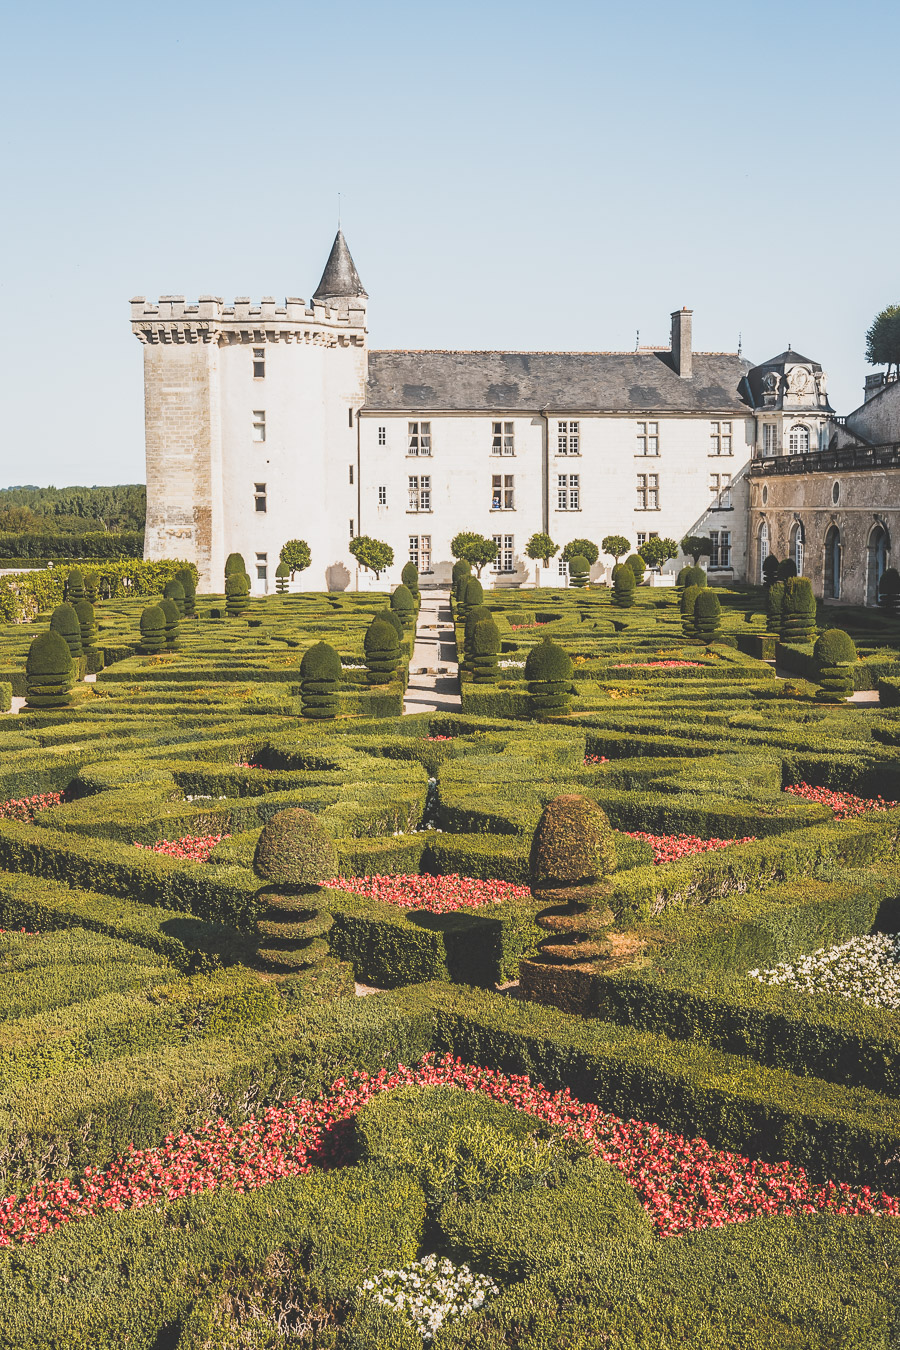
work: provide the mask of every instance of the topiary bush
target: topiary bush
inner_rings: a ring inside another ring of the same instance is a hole
[[[605,812],[595,803],[580,794],[566,794],[553,799],[544,809],[533,836],[529,860],[529,877],[532,890],[550,888],[555,891],[572,886],[580,887],[605,880],[616,868],[616,855],[613,831]]]
[[[166,648],[166,616],[160,605],[153,605],[145,608],[142,612],[140,620],[141,641],[139,649],[144,653],[149,654],[161,652]]]
[[[684,585],[687,586],[693,585],[704,589],[708,583],[707,573],[703,567],[699,565],[693,565],[685,569],[685,578]]]
[[[281,562],[276,569],[276,592],[279,594],[284,594],[288,592],[288,586],[290,574],[290,569],[287,564]]]
[[[100,597],[100,590],[101,580],[99,571],[92,569],[84,573],[84,581],[85,597],[92,605],[96,605]]]
[[[411,631],[415,629],[417,608],[416,601],[407,586],[401,583],[391,595],[390,602],[391,609],[396,612],[402,623],[404,630]]]
[[[569,581],[571,586],[579,589],[588,587],[590,578],[590,564],[584,556],[579,554],[568,560]]]
[[[813,640],[816,628],[816,603],[810,582],[806,577],[794,576],[785,581],[780,620],[780,638],[783,643],[807,643]]]
[[[493,619],[489,617],[480,619],[475,625],[471,645],[467,640],[467,654],[471,646],[471,664],[473,679],[476,684],[493,684],[499,679],[498,659],[501,649],[501,641],[499,629]]]
[[[178,611],[179,619],[185,616],[186,611],[185,598],[185,592],[182,584],[175,578],[166,583],[163,593],[164,598],[172,602]]]
[[[466,614],[464,628],[463,650],[460,654],[461,660],[461,667],[471,671],[473,667],[470,659],[473,654],[473,645],[475,628],[478,622],[487,619],[493,620],[493,615],[490,609],[485,605],[479,605],[468,609]]]
[[[404,630],[402,622],[397,612],[389,608],[377,612],[374,617],[389,623],[394,627],[398,638],[398,642],[402,644],[404,637]]]
[[[540,718],[550,715],[561,715],[569,712],[571,704],[571,683],[574,666],[572,659],[563,648],[545,636],[541,642],[532,647],[527,656],[524,673],[530,697],[531,716]]]
[[[694,635],[702,641],[707,643],[715,641],[721,625],[721,606],[718,598],[712,590],[705,588],[701,588],[697,592],[692,615]]]
[[[340,656],[334,648],[325,642],[319,642],[308,649],[304,654],[300,665],[301,687],[301,711],[303,717],[315,720],[333,720],[339,709],[339,684],[341,677],[341,667]]]
[[[246,566],[243,557],[240,553],[232,553],[228,555],[225,564],[225,576],[236,574],[246,575]]]
[[[784,583],[776,581],[769,586],[766,596],[766,603],[767,625],[770,632],[775,633],[780,632],[781,620],[781,614],[784,596]]]
[[[73,605],[77,602],[86,598],[85,583],[83,574],[80,569],[74,568],[67,574],[65,585],[65,596],[67,601]]]
[[[693,584],[688,584],[682,593],[680,601],[680,608],[683,634],[689,637],[695,637],[694,614],[697,600],[704,589]]]
[[[797,568],[795,562],[789,558],[778,562],[776,576],[776,580],[784,582],[797,576]]]
[[[613,588],[612,603],[619,608],[625,608],[632,607],[635,602],[636,581],[634,571],[626,564],[620,564],[612,570]]]
[[[813,658],[817,668],[817,681],[820,687],[816,695],[817,700],[823,702],[843,702],[853,691],[852,668],[858,660],[856,647],[851,637],[843,629],[831,628],[823,632],[816,641],[813,653]]]
[[[470,608],[484,605],[484,591],[481,583],[476,577],[470,576],[463,580],[461,600],[459,607],[462,617],[466,616]]]
[[[337,851],[333,840],[316,816],[300,808],[289,808],[274,815],[264,827],[257,842],[253,864],[257,876],[277,889],[278,893],[266,892],[267,907],[257,920],[258,960],[267,969],[290,971],[309,967],[328,954],[326,934],[333,922],[332,916],[316,903],[325,883],[338,873]]]
[[[646,568],[646,564],[643,558],[639,554],[633,553],[626,558],[624,565],[630,567],[634,574],[636,582],[640,582],[644,575]]]
[[[779,560],[774,554],[770,554],[762,561],[762,568],[763,584],[768,588],[775,584],[778,579]]]
[[[229,617],[237,617],[246,610],[249,603],[249,582],[245,574],[234,571],[226,575],[225,586],[226,612]]]
[[[419,596],[419,574],[417,566],[413,562],[409,561],[403,566],[401,573],[401,581],[407,588],[418,602]]]
[[[174,600],[165,597],[160,603],[159,607],[165,618],[165,646],[168,651],[180,651],[180,612]]]
[[[50,620],[50,630],[59,634],[66,642],[74,660],[78,660],[82,654],[81,631],[79,621],[75,609],[71,604],[64,602],[53,610]]]
[[[679,570],[676,577],[676,588],[684,588],[688,583],[688,575],[692,569],[690,565],[686,565]]]
[[[451,576],[452,579],[451,583],[454,597],[458,603],[461,602],[465,587],[465,583],[471,575],[471,565],[464,560],[460,559],[454,563]]]
[[[180,583],[184,594],[184,608],[183,612],[185,617],[196,617],[196,584],[193,572],[190,568],[184,568],[175,573],[174,580]]]
[[[70,692],[73,684],[75,667],[69,645],[60,633],[52,630],[38,635],[31,643],[26,658],[26,703],[30,708],[57,708],[67,706],[70,702]]]
[[[95,617],[94,607],[86,598],[77,602],[74,608],[79,625],[81,642],[84,651],[95,647],[98,636],[98,630]]]
[[[400,651],[397,631],[393,624],[377,615],[369,625],[364,637],[365,661],[368,673],[367,680],[370,685],[388,684],[395,676],[400,660]]]
[[[887,612],[895,616],[900,616],[900,573],[894,568],[887,568],[882,575],[878,587],[878,605]]]

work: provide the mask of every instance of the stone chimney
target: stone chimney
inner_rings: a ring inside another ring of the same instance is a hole
[[[676,374],[683,378],[692,378],[692,311],[685,307],[671,314],[671,348],[673,365]]]

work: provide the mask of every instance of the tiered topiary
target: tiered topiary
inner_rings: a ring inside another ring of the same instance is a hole
[[[249,603],[249,582],[245,574],[236,570],[226,576],[225,584],[226,612],[229,617],[237,617],[245,611]]]
[[[473,667],[470,659],[473,654],[473,648],[475,627],[480,620],[493,619],[493,614],[487,606],[482,604],[468,609],[465,616],[464,629],[463,649],[460,655],[460,668],[471,671]]]
[[[411,593],[418,604],[420,600],[419,583],[419,575],[418,568],[415,563],[408,561],[403,567],[401,573],[401,581]]]
[[[708,583],[707,573],[704,568],[699,565],[693,565],[685,569],[684,582],[684,587],[692,585],[702,588],[706,587]]]
[[[530,857],[530,885],[534,897],[549,906],[537,915],[536,922],[549,936],[542,941],[536,959],[520,963],[520,991],[525,997],[575,1012],[589,1012],[594,962],[613,954],[606,936],[615,919],[609,907],[610,879],[617,863],[613,831],[603,810],[583,795],[569,794],[555,798],[545,807],[533,838]]]
[[[817,678],[820,688],[816,695],[817,700],[823,702],[843,702],[853,691],[852,668],[858,660],[857,650],[851,637],[843,629],[831,628],[823,632],[816,641],[812,657],[817,667]]]
[[[587,559],[582,555],[575,555],[568,561],[569,581],[571,586],[579,589],[588,587],[590,578],[590,565]]]
[[[26,657],[26,703],[29,708],[54,708],[65,707],[71,702],[70,693],[74,679],[75,667],[69,646],[61,634],[52,630],[38,635],[31,643]]]
[[[501,648],[501,641],[499,629],[492,618],[482,618],[475,625],[471,644],[467,641],[467,655],[471,648],[472,654],[470,660],[474,683],[479,684],[493,684],[499,679],[498,658]]]
[[[174,580],[181,584],[184,594],[184,616],[191,618],[196,617],[196,584],[193,572],[190,568],[184,568],[175,573]]]
[[[697,600],[704,588],[691,584],[685,586],[680,599],[680,609],[683,634],[688,637],[695,637],[694,612]]]
[[[788,558],[780,561],[777,566],[776,580],[784,582],[797,576],[797,568],[793,559]]]
[[[778,579],[779,560],[774,554],[770,554],[762,561],[762,568],[763,584],[768,588],[775,584]]]
[[[781,625],[781,615],[784,596],[784,583],[776,580],[768,588],[766,595],[767,628],[770,633],[779,633]]]
[[[163,593],[164,598],[172,602],[178,611],[179,619],[185,616],[186,611],[185,596],[185,592],[181,583],[177,579],[173,579],[166,583]]]
[[[684,588],[688,583],[688,575],[691,570],[691,565],[686,565],[679,570],[676,577],[676,587],[680,589]]]
[[[159,606],[165,616],[165,646],[168,651],[180,651],[180,615],[177,605],[174,600],[164,597]]]
[[[780,630],[780,638],[783,643],[808,643],[814,640],[816,628],[816,602],[809,579],[801,576],[796,576],[788,579],[784,584],[784,592],[781,609]]]
[[[289,585],[290,569],[287,564],[281,562],[276,569],[276,592],[279,594],[284,594],[288,592]]]
[[[545,636],[542,641],[531,648],[526,659],[524,674],[528,684],[532,717],[540,718],[568,713],[571,705],[571,683],[574,666],[571,658],[563,648]]]
[[[233,574],[238,574],[247,575],[246,566],[243,557],[240,553],[232,553],[227,556],[224,569],[226,577]]]
[[[322,960],[328,953],[326,934],[333,922],[332,916],[318,904],[323,888],[322,883],[333,878],[338,871],[337,854],[334,842],[315,815],[300,808],[289,808],[274,815],[263,828],[256,846],[254,868],[257,876],[269,884],[260,896],[268,903],[256,923],[259,940],[257,959],[265,969],[288,973],[307,968]]]
[[[476,577],[470,576],[465,579],[460,608],[462,617],[466,617],[470,609],[484,604],[484,591],[481,583]]]
[[[700,588],[697,592],[692,615],[694,634],[700,640],[707,643],[715,641],[721,625],[721,605],[714,591],[706,588]]]
[[[402,622],[397,612],[389,608],[377,612],[374,618],[388,622],[393,626],[397,634],[398,639],[398,643],[402,646],[405,639],[405,633]]]
[[[339,687],[341,676],[341,663],[339,653],[326,642],[319,642],[305,652],[300,665],[301,687],[301,711],[303,717],[315,720],[333,720],[339,709]]]
[[[364,638],[365,661],[368,673],[367,678],[370,685],[388,684],[395,676],[400,660],[400,652],[398,635],[394,625],[376,614],[366,631]]]
[[[469,563],[461,559],[454,563],[452,571],[452,587],[454,598],[458,603],[462,603],[466,582],[471,575],[471,567]]]
[[[86,598],[85,583],[83,574],[80,569],[72,568],[67,576],[65,586],[65,597],[68,602],[73,605],[77,602]]]
[[[626,564],[619,564],[613,570],[613,590],[612,603],[619,608],[633,607],[635,601],[636,581],[634,571]]]
[[[77,614],[72,604],[64,602],[53,610],[50,620],[50,630],[57,633],[66,641],[73,659],[77,661],[82,655],[81,630]]]
[[[142,612],[140,620],[140,629],[141,633],[140,650],[144,653],[150,654],[164,651],[166,646],[166,616],[160,605],[153,605],[145,608]]]
[[[74,607],[79,626],[82,649],[86,651],[95,647],[98,636],[98,632],[93,605],[86,598],[77,602]]]
[[[100,597],[100,593],[101,579],[99,571],[92,569],[84,573],[84,581],[85,597],[92,605],[96,605]]]
[[[634,574],[636,582],[640,583],[646,570],[646,564],[643,558],[638,554],[635,553],[628,556],[625,561],[625,566],[630,567]]]
[[[413,631],[416,626],[417,605],[414,597],[407,587],[402,583],[392,593],[390,599],[390,608],[397,613],[405,631]]]
[[[878,604],[882,609],[896,617],[900,617],[900,573],[894,568],[887,568],[882,575],[878,587]]]

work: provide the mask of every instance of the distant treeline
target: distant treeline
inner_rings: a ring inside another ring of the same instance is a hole
[[[146,512],[146,491],[144,484],[109,486],[72,486],[66,488],[22,486],[0,489],[0,534],[7,536],[70,535],[143,532]]]

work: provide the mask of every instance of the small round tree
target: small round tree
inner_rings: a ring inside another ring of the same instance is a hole
[[[365,661],[368,673],[367,678],[370,685],[388,684],[395,676],[400,660],[400,651],[397,631],[393,624],[375,615],[364,636]]]
[[[793,559],[788,558],[778,562],[776,576],[777,581],[785,582],[788,580],[797,576],[797,568]]]
[[[584,555],[576,555],[568,560],[569,577],[570,585],[575,588],[581,589],[589,586],[590,572],[590,565]]]
[[[634,571],[625,564],[618,564],[613,571],[613,592],[612,601],[614,605],[620,608],[632,607],[635,602],[635,595],[636,583]]]
[[[887,568],[881,576],[878,587],[878,605],[888,613],[896,616],[900,615],[900,573],[894,568]]]
[[[540,532],[532,535],[526,544],[525,555],[532,561],[541,563],[545,569],[549,568],[551,560],[559,550],[558,546],[546,532]]]
[[[311,554],[309,546],[305,540],[296,539],[288,541],[281,547],[279,560],[281,564],[285,564],[289,571],[292,580],[296,574],[308,569],[311,562]]]
[[[679,549],[677,544],[674,540],[666,538],[652,537],[639,547],[638,553],[646,565],[653,570],[658,570],[668,561],[677,557]]]
[[[141,634],[140,649],[144,654],[154,654],[164,651],[166,644],[166,616],[159,604],[144,608],[140,618],[140,630]]]
[[[377,580],[382,572],[392,565],[394,560],[394,551],[388,544],[367,536],[358,536],[349,543],[349,551],[364,569],[373,573]]]
[[[779,561],[775,555],[769,553],[762,563],[762,568],[763,584],[768,588],[775,584],[778,578]]]
[[[196,583],[193,571],[189,568],[183,568],[176,572],[174,579],[181,584],[184,594],[184,615],[191,618],[196,617]]]
[[[492,684],[499,680],[498,659],[501,648],[501,641],[499,629],[492,618],[482,618],[475,624],[471,647],[471,664],[474,684]],[[467,654],[471,645],[467,641]]]
[[[256,923],[259,942],[257,957],[264,968],[287,972],[307,968],[322,960],[328,953],[326,935],[333,922],[332,916],[319,904],[326,883],[338,873],[337,851],[333,840],[314,814],[297,807],[278,812],[264,826],[257,843],[253,865],[257,876],[268,885],[259,896],[266,904]]]
[[[286,563],[280,562],[276,569],[276,592],[279,594],[284,594],[288,592],[288,585],[290,574],[290,568]]]
[[[407,587],[401,583],[392,593],[390,599],[390,608],[398,614],[405,631],[415,630],[417,609],[415,599]]]
[[[681,549],[684,554],[692,558],[694,566],[698,566],[701,557],[712,557],[712,540],[707,536],[686,535],[680,542]]]
[[[707,588],[700,588],[696,596],[693,611],[693,627],[695,636],[703,642],[708,643],[715,641],[721,625],[721,606],[715,592]]]
[[[528,684],[532,717],[538,718],[569,713],[571,703],[571,683],[574,666],[571,658],[565,650],[548,637],[544,637],[542,641],[531,648],[526,658],[524,674]]]
[[[339,685],[341,677],[341,665],[339,653],[326,642],[319,642],[308,649],[304,654],[300,665],[301,687],[301,712],[303,717],[315,720],[333,720],[339,709]]]
[[[613,534],[605,537],[602,541],[602,547],[603,553],[614,558],[616,566],[618,565],[621,558],[629,553],[631,546],[630,542],[625,536]]]
[[[72,568],[66,577],[65,592],[66,600],[73,605],[77,602],[86,598],[85,583],[82,571],[77,568]]]
[[[82,655],[81,629],[76,611],[72,604],[64,602],[53,610],[50,620],[50,630],[57,633],[66,641],[73,659],[77,661]]]
[[[818,702],[843,702],[853,691],[852,667],[857,663],[858,657],[854,642],[844,630],[832,628],[823,632],[816,641],[813,652],[813,659],[817,668],[817,678],[820,688],[816,695]]]
[[[640,583],[646,570],[646,565],[642,555],[635,553],[631,553],[626,559],[624,565],[629,567],[633,572],[637,583]]]
[[[697,600],[704,589],[695,585],[687,585],[682,593],[680,603],[680,609],[683,633],[688,637],[695,637],[694,612]]]
[[[816,629],[816,602],[809,579],[801,576],[793,576],[784,583],[784,592],[781,609],[780,628],[780,638],[783,643],[809,643],[813,641]]]
[[[172,602],[178,611],[179,619],[185,616],[186,610],[186,598],[184,588],[180,581],[174,578],[166,583],[163,592],[164,598]]]
[[[408,561],[403,567],[401,573],[401,581],[407,588],[413,596],[418,604],[419,598],[419,574],[417,566],[412,561]]]
[[[52,630],[38,635],[31,643],[26,658],[26,700],[28,707],[37,709],[66,707],[70,702],[70,692],[74,681],[75,667],[69,646],[61,634]]]
[[[99,570],[91,569],[84,573],[84,581],[85,597],[92,605],[96,605],[99,599],[101,580]]]
[[[466,561],[475,568],[479,578],[485,565],[495,560],[499,548],[496,541],[473,531],[461,531],[452,538],[450,545],[451,554],[457,559]]]
[[[163,598],[159,606],[165,617],[165,646],[168,651],[178,651],[180,647],[180,614],[174,599]]]
[[[229,617],[237,617],[245,611],[249,604],[249,583],[245,573],[234,571],[226,576],[225,587],[226,613]]]
[[[79,625],[82,648],[86,651],[95,647],[98,636],[98,630],[93,605],[86,599],[77,602],[74,606]]]

